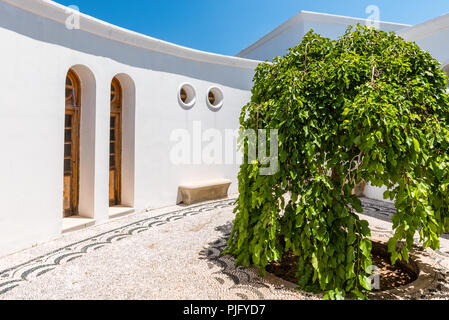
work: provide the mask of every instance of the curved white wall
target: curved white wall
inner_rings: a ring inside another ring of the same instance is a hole
[[[118,74],[124,90],[124,107],[131,106],[129,112],[124,111],[123,188],[129,191],[123,199],[125,204],[132,205],[137,209],[154,208],[176,204],[179,184],[191,181],[225,178],[233,180],[231,193],[237,191],[238,164],[175,166],[170,161],[170,134],[174,129],[185,128],[192,132],[194,121],[200,121],[203,129],[215,128],[221,131],[238,128],[241,107],[249,100],[254,69],[258,62],[206,53],[177,46],[118,28],[86,16],[81,15],[81,30],[68,30],[63,23],[67,16],[65,8],[50,1],[38,0],[0,0],[0,38],[2,42],[0,66],[0,143],[3,151],[0,160],[0,256],[52,238],[60,234],[62,226],[64,115],[64,89],[66,72],[73,66],[80,76],[83,95],[81,130],[81,149],[80,214],[95,218],[97,222],[107,221],[108,217],[110,94],[110,82]],[[181,107],[178,101],[178,87],[185,82],[192,84],[197,92],[197,103],[189,111]],[[215,112],[209,109],[206,102],[207,89],[215,85],[223,91],[225,102],[222,108]]]

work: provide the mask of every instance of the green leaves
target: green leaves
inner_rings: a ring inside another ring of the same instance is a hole
[[[359,247],[362,253],[366,258],[370,258],[371,254],[372,245],[370,241],[367,239],[362,239],[360,242],[360,243]]]
[[[318,270],[319,268],[318,263],[318,259],[316,253],[314,253],[316,252],[312,253],[312,258],[311,262],[313,267],[314,267],[315,270]]]
[[[404,40],[393,33],[387,33],[364,27],[348,28],[345,35],[336,40],[327,39],[311,31],[304,36],[302,42],[290,50],[288,54],[258,66],[255,73],[251,102],[243,107],[240,117],[241,130],[279,129],[279,170],[276,175],[267,177],[259,175],[261,164],[257,161],[242,164],[239,176],[239,198],[236,204],[236,216],[226,252],[235,256],[237,265],[248,266],[252,264],[260,267],[262,272],[268,263],[282,260],[281,253],[290,251],[298,257],[298,283],[303,290],[324,291],[326,299],[342,299],[348,297],[364,300],[370,288],[369,277],[372,245],[369,239],[371,234],[368,222],[360,219],[358,213],[364,212],[360,201],[352,194],[356,185],[363,181],[375,186],[387,186],[384,197],[395,201],[396,213],[393,217],[394,236],[387,245],[394,264],[399,259],[408,260],[413,244],[414,233],[418,232],[424,247],[438,248],[440,235],[449,228],[449,97],[446,93],[447,78],[437,61],[415,44]],[[243,154],[248,157],[249,147],[243,143]]]
[[[260,263],[260,256],[262,249],[262,248],[261,244],[257,244],[254,249],[253,258],[253,262],[255,265],[259,265]]]
[[[415,138],[413,136],[413,143],[415,152],[419,153],[418,152],[420,151],[420,146],[419,141]]]
[[[366,290],[371,290],[371,279],[368,277],[364,275],[359,275],[359,282],[362,287]]]
[[[352,233],[349,233],[346,240],[347,240],[347,244],[350,245],[351,245],[356,241],[357,237],[355,233],[351,232]]]

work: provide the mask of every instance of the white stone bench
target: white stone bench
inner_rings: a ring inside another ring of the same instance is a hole
[[[204,181],[186,184],[179,186],[180,191],[183,203],[188,205],[200,202],[220,199],[227,198],[229,188],[232,182],[227,179]]]

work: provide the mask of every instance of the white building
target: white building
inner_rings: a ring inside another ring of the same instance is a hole
[[[186,182],[229,178],[233,182],[230,192],[237,192],[237,162],[206,164],[194,161],[189,165],[176,165],[170,158],[174,142],[172,132],[186,128],[193,138],[205,130],[214,129],[218,132],[238,128],[240,109],[249,100],[254,69],[259,62],[285,53],[288,48],[296,45],[310,28],[332,39],[343,33],[347,26],[367,21],[360,19],[305,12],[300,13],[235,57],[212,54],[175,45],[120,28],[76,12],[49,0],[0,0],[0,37],[1,41],[0,78],[0,143],[3,151],[0,158],[0,256],[55,238],[75,225],[89,225],[103,223],[116,214],[173,205],[179,201],[178,186]],[[380,23],[380,29],[398,32],[407,39],[416,41],[441,61],[443,68],[449,59],[449,14],[415,27],[391,23]],[[367,195],[378,197],[377,189],[367,188]]]
[[[239,57],[264,61],[269,60],[277,56],[282,56],[286,54],[288,49],[297,45],[305,34],[311,29],[325,37],[333,39],[343,35],[348,26],[354,26],[358,24],[363,25],[370,23],[370,21],[363,19],[341,16],[311,12],[303,11],[294,16],[271,32],[266,35],[247,48],[236,55]],[[378,22],[378,28],[384,31],[389,32],[393,31],[395,32],[411,26],[396,23]]]

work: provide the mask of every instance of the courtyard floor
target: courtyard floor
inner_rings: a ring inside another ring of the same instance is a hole
[[[0,259],[0,299],[170,299],[206,300],[275,299],[320,299],[321,297],[296,290],[295,284],[290,283],[269,274],[260,279],[256,268],[244,269],[235,267],[233,258],[221,255],[232,227],[234,198],[191,206],[178,206],[139,213],[113,220],[107,223],[67,234],[58,239]],[[449,294],[449,241],[442,238],[442,249],[436,252],[426,250],[422,252],[426,261],[439,273],[432,273],[423,285],[413,286],[399,298],[414,299],[446,299]],[[391,234],[390,216],[395,212],[390,204],[364,199],[364,218],[369,221],[375,237],[387,239]],[[379,295],[372,298],[392,298]]]

